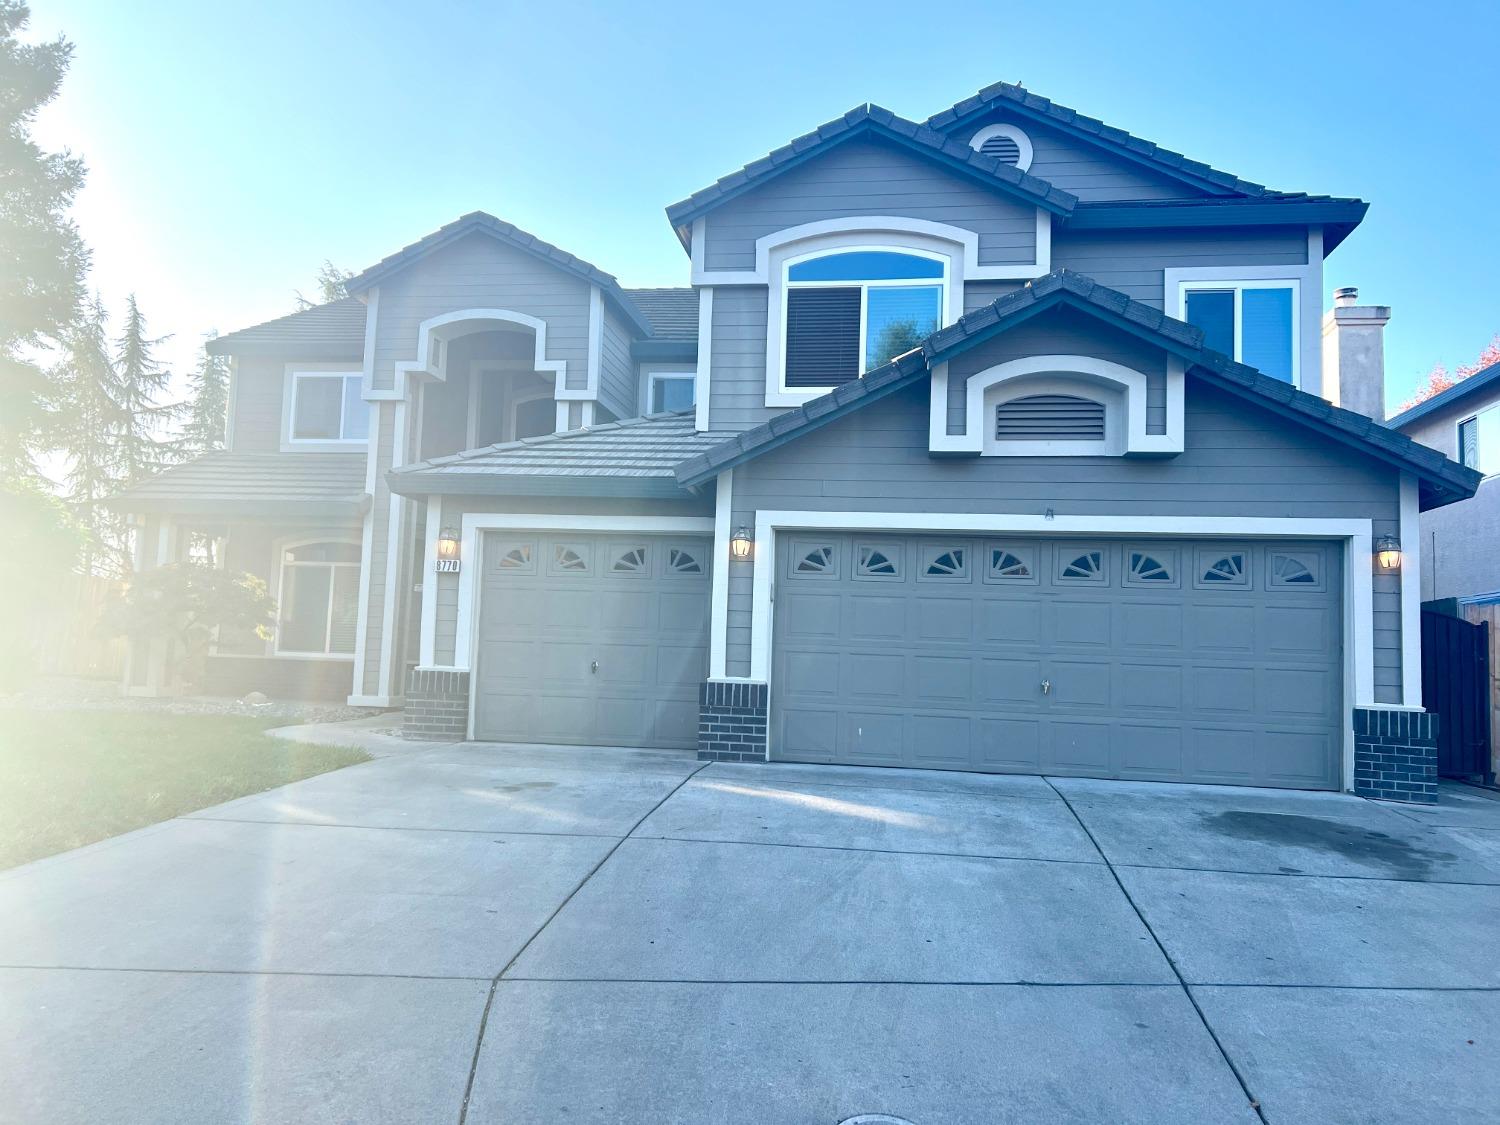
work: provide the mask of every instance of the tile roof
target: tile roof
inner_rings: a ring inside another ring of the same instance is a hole
[[[221,516],[284,514],[331,515],[359,513],[365,501],[366,467],[364,453],[245,453],[216,452],[167,469],[109,498],[107,504],[116,511],[168,511]]]
[[[206,351],[216,355],[288,354],[294,351],[300,359],[358,359],[362,355],[365,335],[366,309],[364,302],[355,297],[346,298],[316,306],[215,338],[206,344]]]
[[[813,130],[667,208],[667,214],[674,227],[682,227],[700,214],[768,179],[798,165],[831,146],[868,134],[884,137],[1023,198],[1057,214],[1068,214],[1078,202],[1075,196],[999,160],[990,158],[934,129],[906,120],[881,107],[866,103]]]
[[[348,280],[345,285],[351,293],[361,292],[376,284],[383,278],[431,252],[473,232],[488,234],[599,287],[620,312],[633,322],[642,335],[650,335],[651,326],[621,289],[615,277],[588,262],[488,213],[477,211],[464,215],[394,253]]]
[[[726,432],[696,432],[693,411],[657,414],[457,453],[396,468],[386,475],[392,491],[406,495],[466,493],[501,494],[558,494],[683,496],[673,471],[678,464],[711,448],[729,436]]]
[[[728,469],[927,376],[931,367],[1047,309],[1063,304],[1084,310],[1190,361],[1190,371],[1197,377],[1340,441],[1415,473],[1425,486],[1424,497],[1438,505],[1473,495],[1481,475],[1363,415],[1344,409],[1204,347],[1201,330],[1072,271],[1059,269],[971,313],[928,337],[919,347],[810,402],[729,439],[677,466],[678,480],[686,486],[699,485]]]
[[[698,329],[698,294],[694,288],[645,288],[623,290],[652,324],[653,338],[667,340],[687,340],[696,341]]]
[[[1223,191],[1250,196],[1277,194],[1264,186],[1227,173],[1087,116],[1013,84],[997,82],[927,119],[925,126],[945,132],[958,128],[979,115],[999,106],[1021,110],[1023,115],[1035,118],[1065,130],[1082,134],[1179,178],[1190,178]]]
[[[1460,402],[1473,393],[1491,387],[1500,392],[1500,362],[1481,369],[1453,386],[1389,419],[1384,423],[1387,427],[1398,430],[1430,414]]]

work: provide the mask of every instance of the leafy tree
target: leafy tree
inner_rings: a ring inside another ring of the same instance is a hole
[[[121,484],[128,485],[154,473],[176,458],[179,451],[173,443],[159,436],[167,423],[181,412],[181,404],[162,404],[157,400],[168,388],[172,376],[155,357],[153,349],[170,337],[150,338],[135,295],[131,294],[127,300],[124,328],[116,346],[114,361],[116,394],[115,403],[119,413],[117,440]]]
[[[63,503],[38,483],[18,481],[0,489],[0,527],[5,528],[6,546],[0,553],[0,635],[6,639],[0,647],[0,691],[15,690],[37,670],[41,638],[69,608],[65,603],[67,584],[58,581],[74,564],[87,535],[72,519]]]
[[[109,635],[124,635],[137,642],[167,641],[169,678],[193,684],[200,682],[205,657],[216,630],[270,639],[275,618],[275,603],[262,579],[247,573],[236,573],[193,562],[166,565],[137,573],[120,596],[107,607],[100,628]]]
[[[189,375],[190,392],[182,435],[183,452],[199,454],[222,449],[224,445],[228,403],[229,365],[226,357],[212,354],[205,350],[195,371]],[[205,339],[212,341],[218,334],[211,331]]]
[[[30,139],[36,113],[55,98],[71,60],[73,46],[62,37],[36,45],[22,43],[17,36],[29,23],[29,9],[21,0],[0,0],[0,484],[36,477],[33,455],[44,414],[45,379],[26,354],[29,348],[57,337],[72,317],[81,297],[88,256],[76,227],[66,216],[86,174],[82,161],[68,153],[45,153]]]
[[[928,333],[921,331],[913,318],[888,323],[881,330],[877,338],[872,367],[878,366],[899,355],[906,353],[919,345]]]
[[[326,258],[315,277],[319,300],[308,300],[300,290],[295,292],[296,310],[301,311],[347,297],[346,282],[355,275],[350,272],[341,270]]]
[[[1500,362],[1500,334],[1497,334],[1472,363],[1461,365],[1451,375],[1442,364],[1435,365],[1422,382],[1412,397],[1398,407],[1398,414],[1439,394],[1474,374]]]

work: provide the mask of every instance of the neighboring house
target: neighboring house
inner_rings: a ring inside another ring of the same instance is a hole
[[[1364,731],[1422,736],[1416,570],[1418,514],[1471,496],[1479,474],[1330,401],[1319,333],[1324,259],[1363,219],[1362,201],[1268,190],[1002,83],[917,125],[872,105],[856,109],[666,209],[688,258],[690,289],[628,290],[595,266],[482,213],[464,216],[351,279],[348,299],[218,338],[234,367],[229,449],[166,473],[119,499],[139,522],[142,567],[181,557],[195,535],[223,540],[225,564],[266,576],[280,598],[281,626],[273,643],[221,637],[211,680],[219,689],[329,694],[368,706],[403,706],[412,736],[698,748],[700,755],[1322,788],[1352,787]],[[132,691],[162,689],[159,659],[137,652],[127,679]],[[1401,540],[1405,566],[1377,572],[1374,551]]]
[[[1480,472],[1484,478],[1472,500],[1421,514],[1423,564],[1422,601],[1456,600],[1460,605],[1500,602],[1500,363],[1477,372],[1459,383],[1390,419],[1386,425]]]

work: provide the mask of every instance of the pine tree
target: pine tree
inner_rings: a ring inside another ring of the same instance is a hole
[[[325,259],[316,276],[316,282],[319,299],[315,301],[307,299],[300,290],[294,292],[296,311],[303,311],[347,297],[346,282],[354,275],[335,266],[331,260]]]
[[[116,346],[114,365],[116,388],[114,399],[120,414],[119,427],[116,435],[121,484],[132,484],[180,458],[181,450],[177,443],[161,436],[167,424],[183,410],[181,404],[163,404],[158,401],[168,388],[172,376],[155,357],[152,350],[169,337],[150,338],[147,334],[146,325],[135,296],[131,294],[127,300],[124,328]]]
[[[0,0],[0,486],[37,477],[33,456],[44,415],[45,379],[27,355],[27,349],[59,337],[80,303],[88,257],[77,230],[66,214],[85,177],[83,162],[68,153],[45,153],[31,140],[30,131],[37,112],[55,98],[71,60],[72,45],[62,38],[39,44],[22,43],[17,36],[29,23],[29,9],[19,0]]]
[[[197,368],[189,377],[191,392],[187,407],[181,442],[184,452],[195,455],[222,449],[224,445],[227,418],[229,371],[227,357],[211,354],[205,349]],[[205,338],[209,342],[216,338],[217,332],[210,332]]]

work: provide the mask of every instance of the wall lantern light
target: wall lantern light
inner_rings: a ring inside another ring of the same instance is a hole
[[[753,543],[752,533],[748,527],[742,526],[734,531],[730,541],[730,550],[732,559],[736,561],[745,561],[751,558]]]
[[[1400,569],[1402,561],[1402,554],[1399,541],[1393,536],[1385,535],[1380,538],[1376,545],[1376,558],[1378,569],[1387,572],[1394,572]]]
[[[437,572],[457,572],[460,568],[460,532],[452,527],[445,527],[440,531],[437,543],[437,559],[435,568]]]

